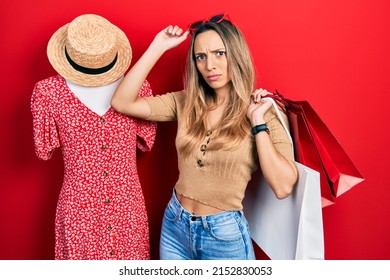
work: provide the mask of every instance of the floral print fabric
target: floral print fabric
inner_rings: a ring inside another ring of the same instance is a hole
[[[36,154],[40,159],[48,160],[56,148],[61,147],[64,161],[64,179],[57,205],[55,227],[56,238],[55,259],[150,259],[148,221],[144,198],[137,171],[136,156],[136,148],[146,151],[150,150],[154,143],[156,132],[156,123],[128,117],[115,111],[111,108],[101,117],[86,106],[71,92],[63,78],[59,76],[54,76],[37,83],[33,91],[31,102],[35,148]],[[139,96],[151,96],[152,92],[149,83],[145,81]]]

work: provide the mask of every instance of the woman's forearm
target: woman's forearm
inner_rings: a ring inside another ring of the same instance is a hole
[[[129,71],[115,92],[111,101],[111,106],[117,111],[131,116],[146,119],[151,113],[148,103],[142,98],[138,97],[139,92],[147,76],[160,57],[168,50],[175,47],[184,41],[187,37],[189,33],[188,31],[185,32],[177,26],[171,25],[158,33],[146,51],[137,62]]]
[[[144,81],[155,64],[164,52],[163,50],[152,43],[146,51],[137,62],[129,71],[115,92],[111,101],[111,105],[116,111],[139,118],[147,118],[150,114],[150,110],[146,101],[138,97],[138,94],[144,82]]]
[[[293,189],[295,183],[297,179],[298,173],[297,169],[294,163],[288,160],[279,153],[274,146],[270,137],[266,132],[261,132],[256,135],[256,143],[260,166],[264,177],[268,183],[275,194],[276,198],[282,199],[290,195]]]

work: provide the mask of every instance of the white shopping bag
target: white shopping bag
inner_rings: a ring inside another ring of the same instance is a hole
[[[252,239],[268,256],[270,259],[281,260],[287,260],[320,259],[324,259],[324,243],[322,213],[321,195],[320,190],[320,176],[318,172],[301,164],[296,162],[297,167],[299,171],[299,177],[292,194],[287,198],[280,200],[276,198],[273,192],[263,177],[260,170],[256,171],[253,175],[252,179],[248,185],[243,203],[244,207],[245,215],[248,221]],[[289,135],[289,131],[280,114],[274,101],[271,99],[279,118]],[[290,136],[291,144],[292,140]]]

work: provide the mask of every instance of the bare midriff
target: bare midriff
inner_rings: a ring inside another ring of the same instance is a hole
[[[189,212],[194,215],[210,215],[218,213],[223,212],[223,210],[210,206],[206,205],[177,193],[176,193],[179,201],[183,208]]]

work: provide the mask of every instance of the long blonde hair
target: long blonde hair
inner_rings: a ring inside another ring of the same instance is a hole
[[[208,146],[207,150],[223,149],[227,150],[235,147],[239,145],[240,141],[250,133],[250,123],[246,115],[250,100],[251,93],[254,91],[255,79],[255,72],[251,55],[246,42],[240,30],[229,21],[224,20],[218,23],[207,22],[195,31],[193,35],[187,57],[187,63],[186,72],[184,78],[184,85],[186,92],[186,99],[183,110],[183,115],[186,119],[185,128],[187,130],[186,139],[181,143],[187,143],[178,148],[186,157],[198,146],[205,136],[207,129],[207,111],[216,101],[216,96],[214,90],[205,82],[197,68],[194,52],[194,43],[198,34],[209,30],[213,30],[217,32],[221,38],[225,46],[229,73],[231,80],[230,94],[229,103],[223,114],[217,136]],[[219,141],[219,139],[224,139],[224,141]]]

